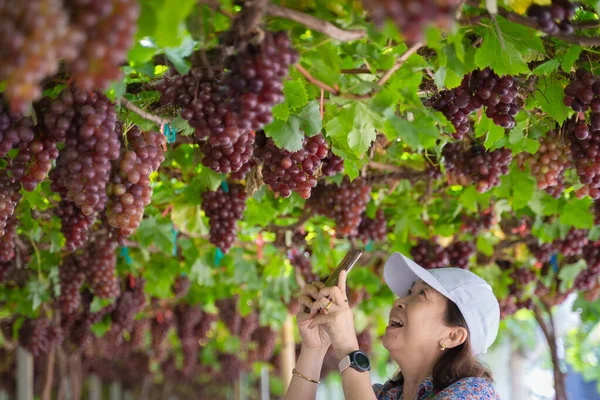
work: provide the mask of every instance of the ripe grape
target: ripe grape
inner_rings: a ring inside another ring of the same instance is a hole
[[[278,148],[271,138],[267,139],[266,146],[257,149],[257,157],[263,161],[263,177],[264,183],[268,184],[272,189],[283,197],[289,197],[294,190],[303,198],[306,199],[310,198],[312,188],[316,187],[317,181],[315,175],[318,169],[321,164],[321,160],[327,156],[328,152],[327,143],[324,137],[320,134],[310,137],[304,137],[302,148],[294,153],[287,150]]]
[[[366,242],[370,240],[375,241],[382,241],[386,240],[387,234],[387,221],[386,221],[383,209],[377,209],[375,218],[369,218],[365,213],[362,215],[360,224],[358,228],[358,238]]]
[[[191,281],[190,280],[187,276],[181,275],[176,278],[174,284],[173,282],[172,290],[175,296],[179,298],[180,298],[186,295],[189,290],[191,285]]]
[[[194,336],[196,340],[200,342],[206,340],[210,331],[212,330],[215,322],[219,319],[218,315],[205,312],[203,312],[200,320],[194,328]]]
[[[204,157],[202,160],[203,165],[209,167],[216,172],[226,173],[232,173],[239,172],[243,166],[247,165],[250,161],[254,150],[254,135],[252,131],[248,131],[237,138],[233,144],[229,145],[212,145],[208,142],[203,143],[202,150]]]
[[[307,282],[314,282],[319,280],[319,277],[312,270],[312,263],[310,251],[301,251],[295,248],[288,251],[288,259],[290,260],[290,264],[299,272],[303,279]]]
[[[242,318],[237,308],[238,296],[236,295],[232,297],[216,300],[215,303],[219,311],[219,316],[228,329],[232,335],[236,335],[240,332]]]
[[[573,256],[582,254],[584,248],[588,243],[588,230],[572,228],[567,234],[566,239],[558,239],[553,243],[557,248],[560,253],[567,257],[569,256]]]
[[[371,333],[371,329],[367,328],[361,332],[356,336],[358,344],[358,348],[363,352],[369,355],[372,353],[373,339]]]
[[[445,159],[445,166],[452,178],[456,180],[458,184],[465,185],[472,183],[476,183],[476,188],[479,193],[483,193],[500,184],[500,177],[509,173],[509,166],[512,160],[512,152],[508,149],[499,149],[492,151],[486,151],[482,145],[475,144],[464,150],[461,143],[449,143],[444,147],[443,152]]]
[[[61,218],[61,231],[65,238],[65,249],[68,251],[73,251],[83,246],[88,241],[90,227],[95,222],[95,215],[86,216],[82,212],[74,203],[68,200],[62,200],[59,204],[55,214]]]
[[[65,316],[71,315],[78,310],[81,304],[81,296],[80,291],[85,279],[85,272],[89,266],[87,257],[83,255],[76,255],[72,254],[65,257],[61,266],[59,269],[60,291],[59,303],[61,311]]]
[[[219,248],[223,253],[227,253],[232,246],[237,234],[237,221],[242,218],[246,205],[245,203],[247,196],[242,185],[236,184],[230,184],[227,194],[221,186],[215,191],[207,191],[202,194],[202,208],[209,219],[210,231],[209,241]]]
[[[541,263],[545,263],[549,262],[551,258],[557,251],[556,247],[553,243],[549,243],[539,244],[535,243],[533,244],[528,244],[529,250],[537,260]]]
[[[449,266],[450,260],[449,255],[442,246],[438,244],[436,239],[429,240],[423,239],[419,239],[416,245],[411,250],[411,255],[415,263],[416,263],[426,269],[441,268]]]
[[[245,343],[249,341],[253,332],[258,328],[259,316],[258,312],[256,310],[252,310],[247,316],[243,317],[240,325],[240,329],[239,336],[242,343]]]
[[[202,311],[197,307],[185,304],[179,304],[175,309],[177,334],[181,343],[184,356],[184,362],[183,371],[185,375],[191,374],[198,361],[198,355],[199,345],[198,340],[194,334],[194,329],[196,325],[202,319]]]
[[[445,250],[448,254],[449,260],[449,265],[456,268],[469,269],[469,260],[471,256],[475,253],[475,246],[472,242],[458,241],[448,246]]]
[[[83,43],[84,35],[83,31],[70,24],[68,11],[63,6],[63,0],[30,0],[25,2],[5,1],[0,2],[0,25],[3,31],[0,37],[0,56],[3,61],[0,67],[0,81],[6,81],[4,97],[10,104],[11,110],[22,113],[28,110],[32,101],[39,99],[42,93],[41,83],[48,77],[57,74],[60,60],[71,61],[76,57]]]
[[[370,194],[371,188],[364,179],[358,178],[351,182],[346,175],[339,187],[334,184],[320,184],[316,189],[308,204],[314,210],[318,213],[326,216],[335,220],[336,224],[336,233],[342,237],[355,237],[358,233],[358,228],[361,221],[361,217],[365,210],[370,199]]]
[[[119,297],[120,287],[119,282],[116,276],[116,252],[117,244],[115,240],[106,233],[101,231],[96,233],[87,246],[87,250],[89,253],[89,268],[86,272],[88,282],[95,295],[101,298],[107,299]]]
[[[54,325],[47,319],[43,318],[36,319],[27,319],[19,329],[19,344],[36,357],[42,354],[47,354],[62,343],[63,339],[63,333],[61,328]]]
[[[165,340],[167,337],[169,330],[175,321],[174,314],[169,310],[157,311],[156,316],[152,319],[150,328],[151,332],[151,347],[156,357],[159,361],[164,359],[165,355]]]
[[[257,344],[257,348],[251,351],[248,358],[250,362],[262,361],[266,362],[272,357],[276,345],[278,333],[268,326],[263,327],[259,327],[252,333],[251,340]]]
[[[22,196],[19,192],[20,186],[12,177],[7,174],[6,170],[0,170],[0,237],[3,236],[10,217],[13,216],[16,207]]]
[[[490,208],[474,216],[462,215],[462,225],[461,229],[462,231],[471,233],[473,235],[477,235],[479,232],[489,230],[495,223],[495,216],[492,208]]]
[[[596,167],[600,162],[600,131],[592,131],[585,139],[578,139],[575,132],[578,126],[582,126],[583,122],[577,123],[572,120],[565,123],[565,130],[567,134],[571,136],[571,153],[580,181],[585,186],[576,192],[577,197],[582,197],[589,194],[595,200],[600,198],[600,173],[596,172]]]
[[[52,162],[58,158],[59,152],[56,146],[57,142],[53,137],[42,135],[28,143],[22,143],[18,153],[13,160],[11,171],[15,179],[19,180],[26,191],[33,191],[39,183],[44,181],[52,166]]]
[[[68,0],[64,3],[71,16],[72,24],[85,34],[85,39],[81,51],[74,60],[68,63],[68,67],[78,86],[87,91],[95,89],[106,89],[111,82],[122,78],[121,67],[126,62],[129,49],[133,45],[137,28],[137,22],[140,12],[140,6],[137,0]]]
[[[330,149],[328,152],[326,157],[322,159],[321,175],[326,177],[336,175],[334,174],[340,173],[344,171],[344,160],[340,157],[334,154]]]
[[[120,144],[118,135],[115,130],[116,126],[116,112],[114,104],[100,92],[85,92],[78,89],[66,88],[72,92],[73,107],[76,114],[67,133],[65,145],[58,158],[55,169],[49,174],[52,181],[51,188],[63,197],[72,201],[88,216],[103,210],[107,201],[106,186],[110,178],[111,162],[119,157]]]
[[[16,217],[12,216],[7,219],[6,225],[4,229],[4,235],[0,237],[0,264],[5,264],[9,262],[14,259],[15,255],[15,240],[17,236],[17,222]]]
[[[566,0],[552,0],[550,5],[531,4],[526,11],[528,17],[534,19],[537,23],[540,30],[551,35],[554,35],[560,33],[567,34],[571,34],[575,31],[571,21],[575,16],[577,5]]]
[[[163,148],[166,139],[162,134],[152,131],[142,133],[135,125],[127,131],[125,148],[121,148],[121,155],[113,164],[110,182],[107,187],[107,191],[109,198],[106,213],[108,224],[114,228],[118,228],[121,235],[126,237],[134,233],[143,218],[145,206],[150,204],[153,190],[150,184],[150,175],[157,170],[165,158]]]
[[[0,158],[5,157],[11,149],[16,148],[22,145],[30,142],[34,139],[33,122],[30,117],[25,117],[18,113],[10,111],[6,105],[0,100]],[[0,66],[0,71],[2,67]]]
[[[140,278],[136,279],[130,278],[125,280],[126,284],[125,289],[120,295],[115,302],[115,306],[111,313],[111,321],[112,319],[111,329],[107,336],[110,341],[115,344],[120,344],[122,341],[122,335],[125,330],[130,330],[134,327],[135,317],[144,307],[146,303],[144,292],[145,280]]]

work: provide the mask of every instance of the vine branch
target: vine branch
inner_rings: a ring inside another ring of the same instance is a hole
[[[145,111],[126,99],[121,97],[121,104],[126,108],[143,118],[153,122],[161,127],[167,124],[169,124],[170,120],[166,119]]]
[[[417,42],[407,49],[407,51],[400,56],[395,63],[392,68],[385,73],[378,82],[378,86],[383,86],[391,77],[398,69],[400,69],[410,56],[417,52],[424,44],[421,42]]]
[[[322,33],[336,40],[347,42],[361,39],[366,35],[366,31],[362,30],[344,30],[334,25],[327,21],[322,20],[302,12],[287,8],[278,6],[270,3],[267,7],[267,14],[273,16],[289,19],[304,25],[312,30]]]

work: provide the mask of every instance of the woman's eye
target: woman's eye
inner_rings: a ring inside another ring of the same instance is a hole
[[[421,290],[419,294],[421,295],[425,295],[425,291],[423,290]]]
[[[407,293],[408,296],[409,294],[409,296],[413,294],[411,293],[413,293],[411,289],[409,289]]]

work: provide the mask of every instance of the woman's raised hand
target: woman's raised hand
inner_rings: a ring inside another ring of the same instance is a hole
[[[297,315],[297,323],[303,345],[308,348],[315,349],[320,348],[325,350],[328,349],[331,344],[330,338],[322,326],[310,327],[311,323],[313,322],[314,314],[305,312],[306,307],[311,310],[315,301],[318,297],[319,293],[326,286],[322,283],[317,281],[310,284],[305,285],[299,298],[300,310]]]
[[[348,303],[346,295],[346,283],[347,271],[341,271],[339,277],[338,285],[333,287],[325,287],[322,284],[318,293],[315,297],[316,301],[312,302],[311,311],[306,320],[311,320],[307,329],[323,329],[328,338],[330,338],[335,352],[339,360],[351,352],[358,349],[358,343],[355,331],[354,324],[353,315]]]

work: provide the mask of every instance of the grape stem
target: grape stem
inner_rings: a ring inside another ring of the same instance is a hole
[[[391,77],[397,70],[401,68],[403,64],[407,61],[409,57],[418,51],[424,44],[421,42],[417,42],[407,49],[396,61],[392,68],[385,73],[378,82],[378,86],[383,86]]]
[[[279,6],[270,3],[267,7],[267,14],[273,16],[289,19],[299,23],[313,30],[324,34],[336,40],[347,42],[362,39],[367,32],[363,30],[344,30],[334,25],[327,21],[322,20],[302,12]]]
[[[126,108],[143,118],[153,122],[161,127],[170,123],[170,120],[158,116],[143,110],[131,102],[124,98],[121,98],[121,104]]]

